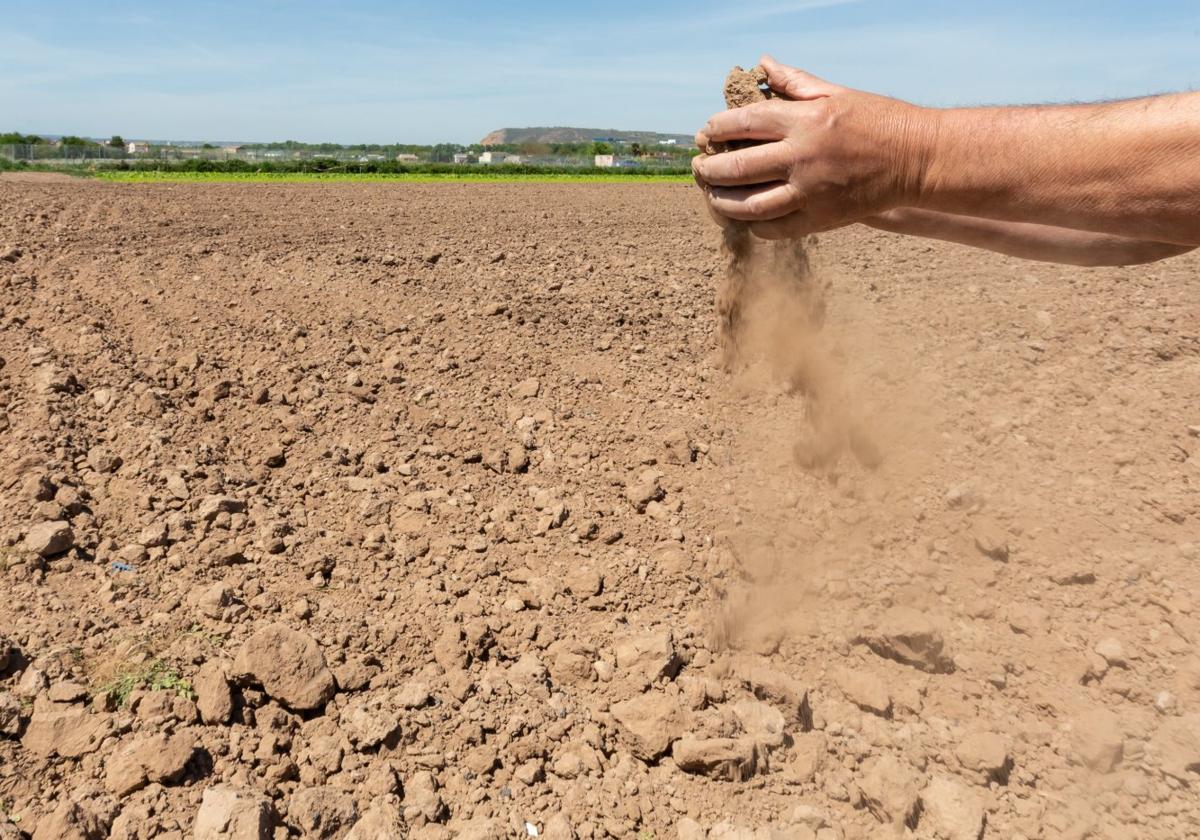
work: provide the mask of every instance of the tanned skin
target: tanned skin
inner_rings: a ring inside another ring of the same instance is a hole
[[[1169,258],[1200,246],[1200,92],[1090,105],[949,109],[932,109],[835,85],[764,56],[761,63],[778,98],[714,115],[697,135],[697,145],[747,139],[765,141],[747,148],[693,159],[693,171],[716,221],[743,220],[761,239],[796,237],[860,222],[884,230],[982,247],[1023,258],[1083,265],[1129,265]]]

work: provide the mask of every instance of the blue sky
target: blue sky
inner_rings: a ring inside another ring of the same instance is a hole
[[[0,130],[160,139],[277,140],[356,142],[471,142],[502,126],[565,125],[691,133],[720,105],[720,82],[731,64],[752,64],[763,50],[834,81],[934,105],[1060,101],[1123,97],[1200,86],[1200,2],[1185,0],[1134,3],[1093,0],[978,2],[939,0],[688,0],[609,0],[603,3],[411,2],[275,0],[191,3],[86,0],[28,3],[5,0],[0,26]]]

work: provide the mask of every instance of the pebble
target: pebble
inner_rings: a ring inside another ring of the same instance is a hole
[[[194,825],[194,840],[271,840],[276,814],[270,800],[259,792],[225,784],[220,784],[208,788],[204,791]]]
[[[245,642],[237,654],[232,670],[235,679],[249,679],[261,684],[268,695],[297,710],[312,710],[322,707],[335,693],[334,680],[319,646],[311,636],[291,629],[281,624],[270,624],[260,629]]]

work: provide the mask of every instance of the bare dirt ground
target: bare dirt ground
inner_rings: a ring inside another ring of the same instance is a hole
[[[1055,268],[855,229],[823,237],[812,259],[828,290],[825,330],[796,347],[777,317],[762,320],[760,352],[806,352],[836,392],[840,419],[869,438],[880,463],[867,465],[812,433],[807,404],[760,365],[732,376],[716,367],[713,297],[723,264],[714,232],[689,186],[467,185],[132,186],[4,180],[0,188],[0,838],[652,838],[1184,838],[1198,833],[1200,769],[1200,572],[1200,312],[1196,257],[1123,271]]]

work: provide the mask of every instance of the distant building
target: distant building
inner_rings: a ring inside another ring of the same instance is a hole
[[[146,154],[150,152],[150,144],[147,142],[137,141],[127,142],[127,152],[130,154]]]
[[[466,164],[470,162],[470,156],[465,153],[455,153],[453,156],[453,163],[458,164]]]
[[[222,151],[226,153],[235,155],[240,154],[243,146],[237,145],[231,145],[222,147]]]
[[[479,157],[479,163],[484,165],[499,164],[518,164],[522,161],[519,155],[504,152],[494,151],[485,151]]]
[[[418,155],[409,153],[396,154],[395,160],[399,162],[418,162],[419,159]]]
[[[594,167],[599,168],[610,168],[614,166],[615,160],[615,156],[612,154],[596,154],[594,157]]]
[[[677,145],[677,140],[672,137],[671,139],[659,140],[657,145],[665,145],[672,146]]]

